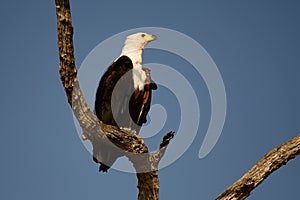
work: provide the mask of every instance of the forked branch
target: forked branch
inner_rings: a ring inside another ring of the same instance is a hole
[[[142,138],[135,134],[125,132],[117,127],[106,125],[99,121],[95,114],[89,108],[84,98],[78,82],[76,78],[77,70],[76,71],[73,43],[73,30],[70,9],[70,5],[68,0],[55,0],[57,17],[58,37],[59,56],[60,62],[59,69],[60,77],[70,105],[82,129],[83,134],[82,139],[86,140],[86,139],[90,140],[93,145],[93,148],[97,148],[97,144],[104,141],[112,143],[126,152],[125,154],[133,164],[137,173],[139,194],[137,199],[142,200],[150,199],[153,200],[159,199],[158,190],[159,186],[158,179],[158,164],[163,155],[170,140],[174,136],[174,132],[170,132],[164,137],[159,149],[156,153],[150,153]]]
[[[133,164],[137,172],[139,194],[138,197],[139,200],[155,200],[159,199],[158,192],[159,187],[158,178],[158,163],[163,156],[169,142],[174,137],[174,132],[168,133],[163,139],[157,152],[153,153],[149,153],[147,147],[144,143],[143,139],[137,135],[124,132],[117,127],[106,125],[100,122],[94,114],[89,108],[83,96],[76,78],[77,71],[75,65],[73,42],[73,29],[72,25],[69,0],[55,0],[56,6],[58,34],[58,42],[60,63],[59,68],[60,77],[70,105],[83,131],[82,138],[90,140],[94,147],[101,141],[113,142],[117,146],[125,151],[126,155]],[[248,197],[251,191],[255,188],[273,172],[300,154],[300,134],[289,141],[277,147],[268,153],[257,163],[242,177],[236,182],[222,193],[217,199],[244,199]]]

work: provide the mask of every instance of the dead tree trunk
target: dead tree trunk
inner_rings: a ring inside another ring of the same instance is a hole
[[[82,138],[90,140],[94,148],[99,144],[99,141],[104,141],[111,142],[118,147],[124,150],[125,154],[133,164],[137,173],[139,194],[138,197],[139,200],[158,200],[159,198],[158,164],[162,157],[169,142],[174,137],[174,132],[172,131],[166,134],[161,143],[158,151],[154,153],[149,153],[147,147],[144,143],[143,139],[137,135],[124,132],[117,127],[106,125],[100,122],[88,106],[83,96],[76,78],[77,70],[76,71],[73,43],[73,30],[70,9],[70,5],[68,0],[55,0],[57,17],[59,57],[60,61],[59,69],[60,77],[68,99],[68,101],[82,129],[83,133]]]
[[[159,200],[158,163],[163,156],[169,142],[174,136],[173,130],[165,135],[161,143],[158,151],[154,153],[149,153],[147,147],[144,143],[143,139],[137,135],[124,132],[117,127],[102,124],[89,108],[83,96],[76,78],[77,70],[76,71],[73,43],[73,30],[70,9],[69,0],[55,0],[56,7],[58,34],[59,60],[60,60],[59,69],[60,77],[67,96],[68,101],[82,129],[83,134],[81,139],[90,140],[94,147],[101,141],[113,142],[118,147],[125,151],[126,155],[133,164],[137,173],[139,194],[138,195],[138,200]],[[295,157],[300,154],[300,133],[295,138],[279,146],[268,153],[251,169],[240,179],[222,193],[217,199],[244,199],[248,197],[251,191],[255,188],[273,172]]]

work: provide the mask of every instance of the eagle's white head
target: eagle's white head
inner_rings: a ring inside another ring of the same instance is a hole
[[[124,55],[132,53],[134,51],[143,50],[146,45],[150,42],[156,39],[156,35],[155,37],[154,35],[141,32],[139,32],[128,36],[127,37],[122,50],[122,54]]]
[[[142,69],[142,53],[146,45],[150,42],[154,40],[156,40],[156,36],[149,34],[141,32],[140,32],[127,36],[127,37],[123,47],[122,52],[120,56],[124,55],[130,58],[133,64],[133,71],[134,87],[135,89],[140,88],[138,89],[143,90],[146,77],[145,73]]]

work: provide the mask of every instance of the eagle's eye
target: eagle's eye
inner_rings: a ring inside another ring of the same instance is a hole
[[[146,35],[145,34],[141,34],[141,37],[145,37]]]

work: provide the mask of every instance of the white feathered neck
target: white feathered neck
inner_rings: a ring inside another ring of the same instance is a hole
[[[132,74],[133,72],[134,89],[136,89],[143,90],[144,88],[146,77],[146,75],[142,68],[142,54],[146,43],[142,42],[138,40],[130,39],[132,38],[127,38],[123,47],[122,52],[120,56],[122,56],[124,55],[130,58],[133,64],[133,69]]]

